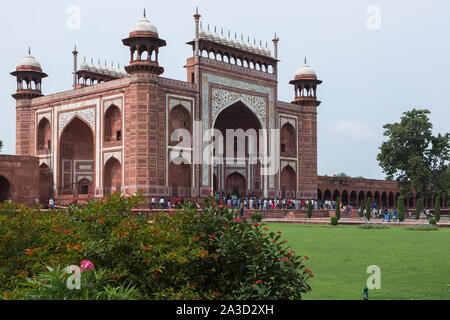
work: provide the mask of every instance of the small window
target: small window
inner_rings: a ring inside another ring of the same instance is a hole
[[[281,144],[281,152],[286,152],[286,145],[285,144]]]
[[[116,140],[119,141],[121,140],[121,131],[116,131]]]
[[[48,149],[51,150],[51,142],[49,139],[47,142]]]
[[[82,185],[81,188],[81,194],[88,194],[89,192],[89,186],[87,185]]]
[[[191,83],[194,83],[195,81],[195,73],[191,73]]]

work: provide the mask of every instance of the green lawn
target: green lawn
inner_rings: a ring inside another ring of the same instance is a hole
[[[389,229],[373,230],[360,229],[356,226],[347,226],[283,224],[268,223],[270,230],[280,230],[290,246],[297,254],[306,255],[311,259],[306,260],[306,267],[313,271],[315,277],[310,280],[312,290],[304,299],[362,299],[362,290],[370,274],[365,273],[369,265],[378,265],[381,270],[381,289],[369,290],[369,299],[450,299],[450,228],[442,228],[437,231],[413,231],[407,230],[403,227],[390,227]]]

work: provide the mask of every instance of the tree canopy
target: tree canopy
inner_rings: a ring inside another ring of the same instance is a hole
[[[450,133],[433,135],[432,130],[432,124],[428,117],[430,110],[418,110],[414,109],[411,111],[404,112],[399,123],[387,124],[382,127],[385,129],[384,136],[388,137],[388,140],[382,143],[377,159],[383,171],[387,174],[387,178],[396,178],[397,181],[404,194],[408,195],[415,191],[421,195],[436,193],[448,192],[450,185],[449,179],[450,141]]]

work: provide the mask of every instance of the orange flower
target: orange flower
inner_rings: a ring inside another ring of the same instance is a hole
[[[26,255],[32,255],[33,254],[33,250],[29,249],[26,249],[25,252]]]
[[[208,251],[207,250],[203,250],[198,256],[202,258],[203,260],[205,257],[208,253]]]

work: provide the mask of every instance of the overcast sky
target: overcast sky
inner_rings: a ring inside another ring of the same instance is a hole
[[[271,50],[274,31],[279,35],[279,101],[292,101],[294,92],[289,82],[305,57],[323,82],[317,93],[322,103],[318,110],[318,173],[330,175],[345,172],[352,176],[363,176],[367,178],[385,178],[375,159],[383,139],[383,124],[398,122],[402,113],[413,108],[429,108],[435,133],[450,132],[450,0],[369,0],[339,1],[331,0],[297,1],[188,0],[140,1],[60,1],[35,1],[4,1],[0,13],[0,27],[2,31],[2,52],[0,62],[0,75],[2,114],[0,125],[0,139],[4,143],[3,154],[15,154],[15,100],[10,96],[16,89],[15,79],[9,74],[26,53],[29,46],[49,77],[43,80],[43,93],[48,94],[72,89],[72,52],[75,42],[79,53],[79,65],[84,56],[96,60],[127,64],[130,52],[121,43],[131,28],[142,16],[143,7],[147,8],[147,16],[158,29],[160,37],[167,41],[167,46],[160,51],[160,63],[165,69],[164,77],[186,80],[185,61],[192,53],[192,48],[184,43],[193,39],[194,31],[193,13],[197,4],[204,24],[244,35],[268,43]],[[69,28],[71,15],[66,12],[72,4],[80,8],[80,28]]]

